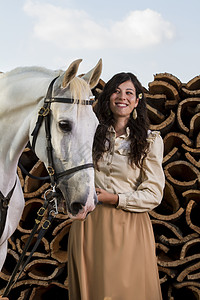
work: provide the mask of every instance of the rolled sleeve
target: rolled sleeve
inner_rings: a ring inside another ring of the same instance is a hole
[[[119,209],[123,209],[126,208],[126,194],[118,194],[119,199],[118,202],[117,208]]]

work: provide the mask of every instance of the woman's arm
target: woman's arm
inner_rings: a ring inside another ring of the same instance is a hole
[[[136,190],[128,193],[119,194],[119,200],[117,208],[122,209],[133,212],[143,212],[148,211],[153,209],[160,204],[163,195],[163,191],[165,184],[165,179],[164,172],[162,167],[163,151],[163,141],[160,135],[156,132],[151,134],[152,138],[151,137],[149,151],[143,163],[142,179],[141,182]]]

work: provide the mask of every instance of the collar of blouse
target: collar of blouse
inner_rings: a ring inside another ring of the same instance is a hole
[[[111,139],[109,138],[114,138],[115,140],[116,136],[116,132],[113,126],[111,125],[108,129],[108,138]],[[129,137],[130,133],[130,128],[128,127],[126,127],[126,133],[121,135],[122,136],[117,137],[119,138],[126,139]]]

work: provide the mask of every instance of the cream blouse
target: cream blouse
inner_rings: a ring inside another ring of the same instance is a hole
[[[153,209],[161,203],[165,181],[164,171],[162,167],[163,151],[163,141],[158,131],[148,132],[149,150],[146,157],[143,162],[143,169],[136,167],[132,168],[128,162],[128,155],[130,146],[129,133],[129,129],[128,127],[125,134],[117,137],[114,128],[110,127],[107,136],[111,144],[111,150],[104,153],[103,157],[98,161],[99,169],[95,171],[95,181],[96,187],[102,188],[111,193],[119,194],[119,202],[117,208],[132,212],[145,212]]]

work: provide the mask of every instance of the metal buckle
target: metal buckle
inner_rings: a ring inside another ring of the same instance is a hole
[[[55,171],[53,167],[49,166],[48,165],[47,169],[50,176],[53,176],[55,173]]]
[[[48,108],[41,107],[38,113],[39,116],[43,116],[44,117],[48,115],[50,111],[51,110],[47,107]]]
[[[37,215],[41,217],[44,216],[45,210],[47,210],[43,207],[40,207],[40,208],[37,213]]]
[[[39,217],[43,217],[45,213],[46,209],[44,207],[40,207],[38,211],[37,210],[37,214]],[[41,222],[41,218],[40,220],[36,219],[35,218],[35,223],[38,224]]]
[[[46,230],[47,229],[48,229],[51,224],[52,223],[48,220],[47,220],[43,223],[42,228]]]

